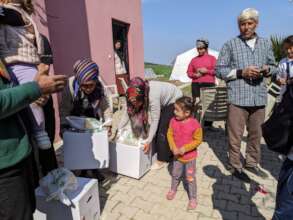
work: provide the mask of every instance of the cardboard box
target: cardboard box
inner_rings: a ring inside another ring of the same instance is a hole
[[[152,157],[152,153],[146,154],[143,151],[143,147],[133,146],[120,143],[110,143],[109,147],[110,149],[110,170],[113,172],[130,177],[134,178],[139,179],[150,170],[151,165],[153,160]]]
[[[34,214],[34,220],[96,220],[100,219],[100,212],[99,193],[98,184],[97,180],[84,178],[78,178],[78,182],[79,186],[76,191],[67,193],[68,197],[72,202],[72,206],[67,206],[56,200],[48,202],[46,200],[46,196],[40,187],[36,189],[35,194],[36,194],[37,208]]]
[[[104,168],[109,168],[109,149],[108,134],[106,130],[92,133],[90,132],[83,132],[83,133],[68,131],[64,132],[63,137],[64,159],[64,167],[70,170],[76,170]]]

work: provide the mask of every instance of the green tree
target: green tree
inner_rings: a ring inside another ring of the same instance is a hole
[[[270,41],[271,39],[272,47],[276,61],[279,62],[284,56],[285,58],[285,54],[282,47],[282,43],[284,39],[284,37],[275,35],[276,36],[271,36]]]

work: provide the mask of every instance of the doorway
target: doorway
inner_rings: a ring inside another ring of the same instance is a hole
[[[128,41],[128,34],[130,25],[126,23],[113,19],[112,20],[113,41],[114,57],[114,64],[116,83],[119,95],[125,95],[126,90],[126,86],[124,86],[128,84],[130,78],[129,69],[129,62]]]

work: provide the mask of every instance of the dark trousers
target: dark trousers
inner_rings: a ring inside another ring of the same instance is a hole
[[[32,171],[31,156],[23,161],[12,167],[5,169],[0,170],[0,220],[33,220],[33,213],[35,209],[35,200],[33,182],[32,183],[33,177]]]
[[[213,87],[216,85],[213,83],[197,83],[193,82],[192,85],[192,96],[194,99],[198,97],[199,99],[200,95],[200,89],[206,87]]]
[[[289,220],[293,219],[293,161],[288,159],[286,159],[282,166],[279,177],[277,190],[276,201],[276,205],[274,215],[272,219],[275,220]]]
[[[228,120],[227,125],[229,148],[229,162],[232,167],[237,169],[241,169],[242,165],[240,159],[240,153],[241,143],[244,131],[245,126],[247,126],[248,136],[246,151],[246,167],[255,167],[260,161],[260,157],[261,153],[260,146],[261,137],[262,137],[261,125],[264,121],[265,111],[264,107],[243,107],[237,106],[230,104],[228,110]]]
[[[169,144],[167,140],[167,133],[170,121],[174,115],[174,103],[162,108],[160,119],[156,136],[153,143],[154,145],[154,151],[157,152],[157,158],[159,161],[170,162],[173,160],[173,154],[170,150]]]

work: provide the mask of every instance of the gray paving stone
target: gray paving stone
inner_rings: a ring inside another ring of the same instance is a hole
[[[269,193],[264,195],[254,190],[255,187],[243,183],[231,176],[231,174],[225,167],[227,163],[227,141],[223,132],[205,133],[205,141],[198,149],[199,155],[197,162],[197,184],[198,206],[196,210],[191,213],[186,211],[188,200],[188,196],[181,183],[178,189],[177,195],[173,201],[166,200],[165,195],[170,187],[171,178],[166,167],[158,171],[149,171],[142,179],[137,180],[118,175],[114,175],[109,172],[104,172],[108,179],[107,183],[100,187],[101,215],[101,220],[157,220],[161,219],[174,220],[196,220],[200,219],[217,220],[248,220],[271,219],[274,210],[277,178],[281,163],[273,153],[263,149],[262,166],[269,173],[269,179],[263,180],[252,175],[252,179],[256,182],[263,185]],[[58,150],[58,160],[62,165],[62,149]],[[215,122],[214,126],[223,126],[223,122]],[[207,165],[212,169],[206,170]],[[241,152],[245,152],[244,146]],[[241,144],[245,146],[245,141]]]

